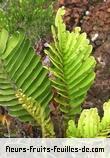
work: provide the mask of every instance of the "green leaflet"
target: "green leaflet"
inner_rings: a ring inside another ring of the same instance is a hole
[[[98,116],[97,109],[95,108],[91,108],[90,110],[86,110],[82,112],[80,118],[78,122],[78,129],[79,133],[82,137],[86,138],[90,137],[89,138],[95,137],[99,131],[99,127],[100,117]]]
[[[68,128],[66,132],[67,137],[72,138],[73,137],[77,137],[77,130],[74,120],[70,120],[68,123]]]
[[[62,8],[60,8],[57,13],[55,21],[55,27],[52,26],[52,32],[54,41],[52,44],[48,45],[49,49],[48,52],[46,49],[45,53],[48,55],[51,62],[52,66],[49,70],[55,77],[53,80],[53,78],[51,79],[52,83],[52,85],[56,90],[58,95],[55,97],[55,101],[58,102],[61,111],[67,114],[72,116],[76,114],[81,112],[80,104],[81,106],[81,104],[84,100],[88,90],[93,83],[95,76],[94,69],[96,62],[93,56],[91,56],[92,47],[89,43],[89,41],[86,36],[86,33],[80,33],[80,29],[79,27],[75,28],[73,32],[66,31],[66,27],[63,21],[62,17],[66,11]]]
[[[2,55],[6,47],[6,45],[8,38],[8,32],[6,30],[2,30],[4,31],[0,32],[0,42],[1,40],[0,47],[0,57]]]
[[[101,133],[100,131],[99,136],[106,136],[108,132],[109,135],[110,133],[110,99],[107,103],[106,101],[103,106],[104,114],[100,124],[100,129]]]
[[[36,106],[36,108],[40,109],[40,111],[44,110],[42,115],[38,116],[41,117],[45,114],[45,118],[46,118],[45,122],[46,126],[43,127],[45,127],[49,126],[48,123],[49,123],[48,118],[50,121],[49,116],[50,112],[49,103],[52,97],[51,86],[50,82],[47,76],[47,71],[42,65],[40,61],[40,59],[35,53],[30,44],[29,40],[26,39],[23,33],[16,32],[15,34],[10,37],[7,31],[3,29],[0,33],[0,104],[7,107],[9,110],[9,112],[12,116],[17,117],[23,121],[31,121],[35,118],[34,113],[31,113],[33,109],[34,107],[35,109],[34,103]],[[31,108],[29,112],[29,108],[26,109],[24,105],[21,104],[16,96],[16,92],[20,89],[22,89],[24,95],[25,95],[30,98],[31,97],[34,101],[33,105],[31,103]],[[39,121],[38,122],[36,117],[36,121],[41,125]]]
[[[96,108],[86,109],[88,110],[83,110],[78,121],[77,128],[73,120],[71,120],[68,122],[68,126],[66,134],[67,134],[67,137],[73,137],[86,138],[103,137],[109,137],[110,131],[110,101],[109,101],[105,103],[104,103],[103,107],[104,113],[102,120],[99,116]]]

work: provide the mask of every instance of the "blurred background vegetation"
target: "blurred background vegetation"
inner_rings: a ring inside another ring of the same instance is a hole
[[[34,44],[41,38],[43,38],[49,35],[50,31],[50,28],[53,23],[54,19],[53,2],[54,4],[55,0],[0,0],[0,29],[3,28],[5,28],[11,33],[18,30],[23,30],[27,35],[27,37],[31,40],[32,44]]]

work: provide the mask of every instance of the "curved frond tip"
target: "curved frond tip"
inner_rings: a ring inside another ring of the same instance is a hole
[[[106,137],[110,137],[110,101],[109,101],[105,103],[104,103],[103,107],[104,113],[103,118],[102,116],[102,120],[98,114],[98,112],[96,108],[86,109],[88,110],[83,110],[78,121],[78,123],[77,127],[73,120],[70,120],[68,123],[67,133],[67,137],[72,137],[87,138]]]

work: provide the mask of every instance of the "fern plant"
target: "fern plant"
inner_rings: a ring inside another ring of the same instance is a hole
[[[68,129],[67,136],[70,136],[71,131],[73,132],[72,137],[77,136],[77,131],[79,131],[79,136],[83,137],[83,131],[82,133],[80,130],[86,120],[88,124],[88,121],[85,117],[85,113],[89,119],[88,115],[90,115],[90,119],[92,120],[92,126],[94,123],[96,128],[94,134],[84,136],[95,136],[99,129],[98,125],[101,124],[100,127],[101,136],[105,129],[107,130],[109,122],[109,118],[107,118],[108,123],[107,125],[104,117],[101,122],[96,109],[92,109],[86,112],[85,110],[81,113],[81,103],[83,102],[89,89],[93,82],[95,77],[94,68],[96,63],[94,58],[95,57],[91,56],[92,46],[90,45],[85,33],[81,33],[80,27],[75,28],[72,32],[67,31],[64,23],[63,22],[63,16],[65,12],[64,8],[60,8],[57,13],[55,21],[55,27],[52,26],[53,42],[54,43],[48,44],[48,49],[44,51],[48,56],[51,62],[49,67],[43,67],[39,56],[37,56],[31,46],[29,41],[22,32],[17,32],[11,36],[4,28],[0,33],[0,104],[7,107],[11,115],[18,118],[23,121],[30,122],[36,121],[39,126],[40,124],[42,131],[42,137],[55,137],[54,126],[51,117],[50,113],[51,111],[49,106],[50,102],[54,99],[57,103],[59,107],[60,112],[64,117],[64,122],[68,123],[67,120],[74,119],[74,116],[79,113],[81,114],[79,121],[77,128],[74,121],[70,121]],[[105,119],[107,116],[107,112],[105,109]],[[93,121],[91,116],[96,117]],[[56,95],[52,95],[54,91]],[[55,90],[52,92],[52,87]],[[48,75],[49,72],[52,75]]]
[[[83,110],[78,121],[78,124],[76,125],[74,120],[70,120],[68,123],[67,133],[67,137],[72,137],[87,138],[104,137],[110,137],[110,99],[107,103],[106,101],[103,106],[104,114],[102,120],[98,114],[97,108],[93,108],[85,110]]]
[[[55,101],[59,104],[61,112],[62,111],[66,116],[73,116],[76,114],[81,112],[81,104],[84,100],[88,90],[93,82],[95,77],[94,68],[96,63],[94,58],[95,57],[91,56],[92,47],[89,43],[89,41],[86,37],[86,33],[80,33],[81,30],[78,27],[72,32],[67,31],[62,16],[64,15],[65,11],[64,9],[60,8],[58,11],[55,22],[55,29],[52,25],[52,30],[54,41],[55,42],[48,46],[50,49],[44,52],[48,55],[51,62],[51,67],[49,67],[49,69],[50,73],[55,77],[50,80],[52,81],[52,85],[57,92],[57,96],[55,97]]]
[[[3,29],[0,34],[0,104],[8,107],[10,114],[19,118],[24,121],[30,121],[32,120],[32,116],[35,114],[34,118],[38,118],[38,124],[42,126],[43,128],[43,137],[47,136],[49,137],[54,136],[54,133],[52,123],[49,114],[50,114],[49,103],[52,97],[51,89],[51,85],[49,80],[47,77],[47,70],[43,68],[39,57],[35,55],[34,51],[30,46],[29,40],[27,40],[23,34],[18,32],[16,32],[13,36],[9,37],[9,35],[7,31]],[[52,127],[50,128],[45,127],[45,130],[48,129],[48,131],[44,131],[44,129],[45,123],[47,127]],[[39,117],[43,119],[39,121]]]

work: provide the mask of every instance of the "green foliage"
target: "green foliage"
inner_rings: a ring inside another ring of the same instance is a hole
[[[32,121],[34,120],[41,126],[42,130],[43,137],[55,137],[53,125],[51,121],[49,104],[53,96],[52,94],[50,81],[47,76],[48,72],[42,65],[39,57],[35,53],[33,49],[31,48],[29,40],[26,39],[23,33],[17,32],[10,37],[8,33],[4,28],[0,33],[0,105],[7,106],[11,115],[17,117],[23,121]],[[67,31],[62,17],[64,14],[64,9],[60,8],[58,11],[55,22],[55,29],[52,25],[52,30],[54,42],[47,46],[50,48],[44,51],[48,56],[51,62],[51,66],[48,68],[51,74],[51,78],[52,84],[56,93],[55,100],[60,106],[60,110],[64,113],[66,117],[73,118],[75,114],[80,113],[81,108],[80,105],[84,100],[88,90],[93,82],[95,77],[94,68],[96,63],[94,58],[95,57],[91,56],[92,46],[90,45],[85,33],[80,33],[80,28],[75,28],[75,30],[71,32]],[[75,124],[75,120],[70,120],[68,124],[67,137],[94,137],[107,136],[110,131],[110,118],[109,114],[110,110],[110,101],[104,104],[104,115],[101,121],[96,108],[93,108],[89,110],[84,110],[81,114],[77,125]],[[22,3],[26,0],[19,2]]]
[[[42,129],[42,133],[43,137],[54,137],[55,135],[53,128],[53,125],[50,118],[49,113],[50,115],[49,111],[45,112],[45,107],[42,106],[41,108],[41,106],[38,102],[34,100],[30,97],[30,98],[25,95],[24,94],[22,91],[23,90],[19,90],[16,92],[16,96],[18,99],[20,104],[22,104],[23,108],[26,109],[26,110],[29,114],[33,116],[34,120],[40,125]]]
[[[49,119],[50,109],[48,105],[52,97],[51,86],[49,79],[47,77],[47,70],[43,68],[43,67],[40,61],[40,57],[36,56],[34,51],[30,46],[30,42],[25,37],[22,33],[16,32],[13,36],[9,37],[8,33],[4,28],[0,33],[0,104],[8,107],[9,111],[12,116],[15,116],[24,121],[31,121],[33,116],[33,112],[32,111],[39,109],[43,111],[43,114],[40,114],[39,117],[45,116],[46,120],[47,120]],[[32,99],[36,101],[36,104],[34,101],[30,107],[30,113],[28,110],[28,103],[27,105],[27,109],[23,107],[26,107],[20,103],[19,98],[17,95],[17,90],[18,92],[21,88],[23,93],[27,98],[27,99],[31,97]],[[34,118],[39,116],[36,112]],[[51,127],[53,125],[46,125]],[[48,121],[45,123],[51,123]],[[41,125],[39,121],[37,122]],[[51,128],[50,131],[52,130]]]
[[[49,44],[49,49],[44,52],[48,55],[51,62],[51,68],[49,68],[49,70],[52,75],[52,85],[56,91],[58,95],[55,97],[55,101],[60,105],[60,110],[68,116],[72,116],[76,114],[76,113],[80,113],[81,109],[80,105],[84,100],[88,90],[93,82],[95,77],[94,68],[96,63],[94,57],[90,55],[92,50],[92,46],[90,45],[85,33],[80,33],[80,28],[75,28],[75,30],[71,32],[67,31],[64,23],[62,17],[64,15],[65,11],[64,9],[60,8],[57,13],[55,23],[55,29],[52,25],[52,30],[54,42],[50,46]]]
[[[88,110],[83,110],[81,114],[79,119],[77,127],[76,125],[74,121],[75,120],[71,120],[68,122],[67,137],[73,137],[86,138],[103,137],[109,137],[110,131],[110,101],[109,101],[105,103],[104,103],[103,107],[104,113],[102,120],[99,116],[96,108],[86,109]]]
[[[52,23],[53,25],[54,15],[52,5],[53,0],[7,0],[9,1],[5,0],[1,3],[0,18],[0,28],[4,28],[8,30],[11,33],[21,29],[25,32],[30,40],[35,43],[38,40],[42,37],[44,37],[50,33],[50,27]]]

